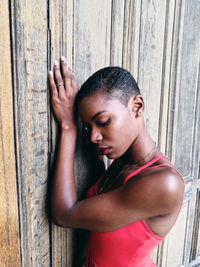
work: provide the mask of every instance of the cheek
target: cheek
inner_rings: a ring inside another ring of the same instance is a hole
[[[126,116],[128,117],[122,118],[114,123],[113,122],[112,132],[112,136],[115,140],[116,138],[118,142],[122,144],[127,143],[127,142],[130,143],[134,137],[136,133],[133,120],[129,117],[131,116]]]
[[[121,120],[116,121],[115,123],[113,122],[112,126],[111,126],[106,134],[106,136],[103,136],[107,139],[109,146],[110,144],[113,148],[113,153],[109,157],[113,159],[118,158],[124,154],[128,149],[131,145],[136,137],[137,133],[134,125],[134,121],[129,117]]]

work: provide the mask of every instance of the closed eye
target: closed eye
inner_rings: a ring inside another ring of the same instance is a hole
[[[89,136],[91,133],[91,126],[90,125],[83,122],[82,123],[82,129],[85,134]],[[97,125],[101,127],[103,127],[107,126],[110,122],[111,121],[109,117],[105,122],[101,123],[103,122],[96,122]]]
[[[98,125],[103,127],[108,125],[110,122],[110,118],[109,118],[103,123],[97,122]]]

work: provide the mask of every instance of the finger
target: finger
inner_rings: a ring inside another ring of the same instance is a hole
[[[69,93],[71,90],[71,82],[68,66],[66,60],[67,59],[63,56],[62,55],[61,60],[62,70],[64,82],[65,88]]]
[[[48,74],[49,79],[49,83],[52,97],[57,97],[58,96],[58,92],[56,86],[53,75],[53,72],[51,71],[49,71],[49,76]]]
[[[73,90],[73,91],[77,93],[78,91],[77,82],[76,84],[75,76],[73,72],[70,67],[68,67],[70,78],[71,76],[71,87]]]
[[[55,61],[54,66],[55,78],[58,91],[59,95],[60,96],[64,96],[65,94],[65,90],[62,76],[61,75],[58,61]]]

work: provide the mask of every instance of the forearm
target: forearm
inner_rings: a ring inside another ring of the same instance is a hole
[[[66,214],[68,209],[76,203],[77,199],[74,171],[74,159],[76,142],[76,138],[77,134],[74,126],[74,129],[62,129],[61,131],[60,140],[57,158],[53,181],[52,194],[52,214],[56,222],[62,221],[63,214],[67,215]]]

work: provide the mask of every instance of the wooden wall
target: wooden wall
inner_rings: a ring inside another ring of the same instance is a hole
[[[85,245],[80,246],[85,238],[82,232],[73,238],[72,230],[56,227],[48,218],[48,194],[51,182],[51,173],[55,151],[57,131],[50,107],[47,73],[52,67],[54,61],[64,54],[75,73],[79,85],[96,70],[105,66],[112,65],[122,66],[130,70],[138,82],[146,103],[145,119],[150,132],[163,153],[167,154],[182,173],[186,182],[186,190],[183,208],[177,223],[162,245],[154,251],[153,257],[159,266],[173,267],[178,266],[200,266],[200,178],[199,174],[200,146],[200,99],[199,90],[200,86],[199,71],[200,47],[200,0],[106,0],[49,0],[45,1],[33,0],[0,0],[0,7],[0,174],[0,245],[0,266],[72,266],[72,259],[74,254],[73,266],[80,266]],[[90,183],[87,178],[90,173],[90,157],[83,158],[84,142],[80,139],[76,156],[76,169],[78,189],[81,197]]]

